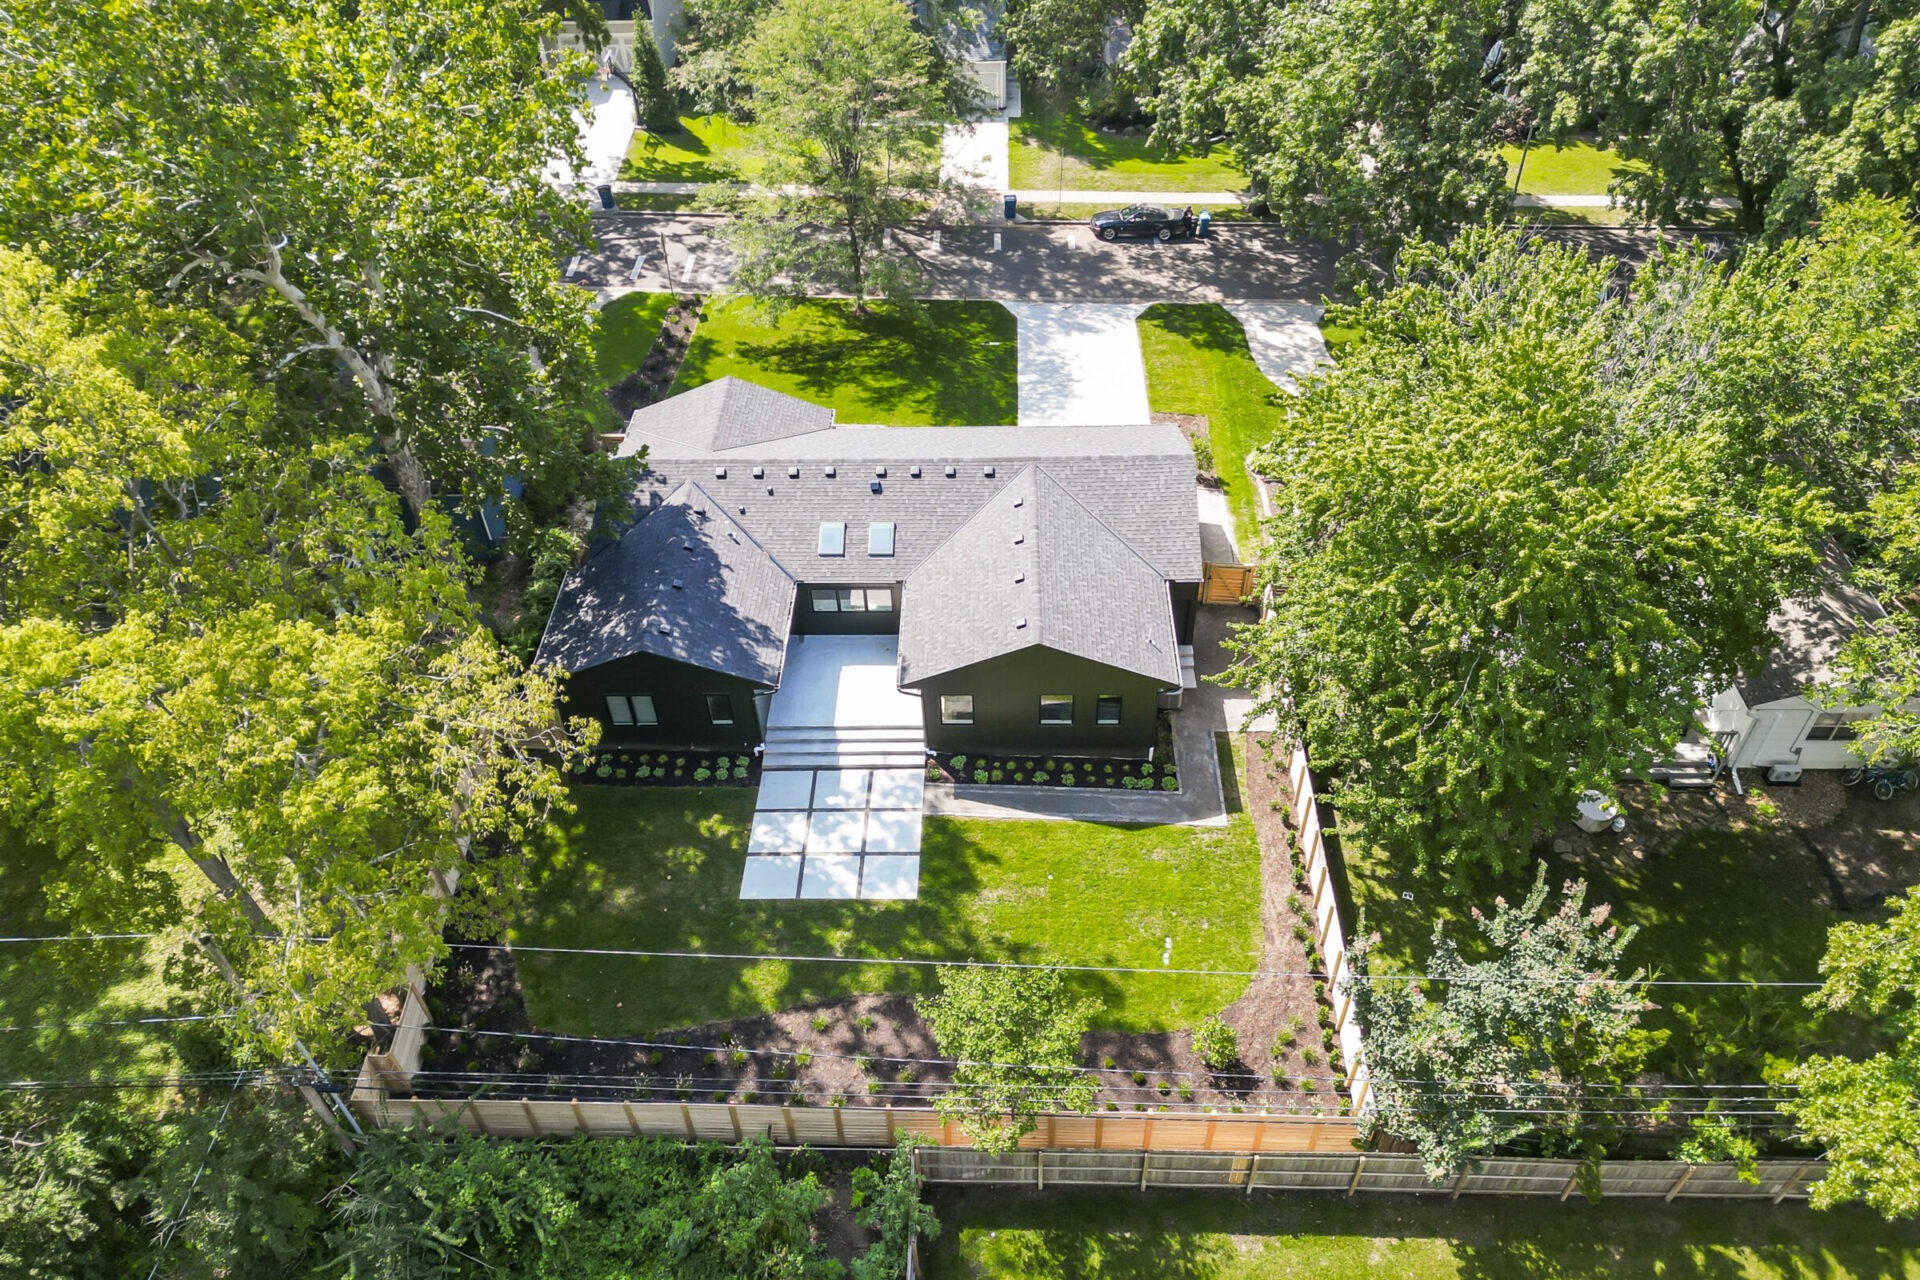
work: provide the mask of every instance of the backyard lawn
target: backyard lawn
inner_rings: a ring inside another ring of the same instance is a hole
[[[1751,827],[1692,825],[1654,831],[1659,816],[1629,807],[1630,842],[1596,836],[1587,851],[1546,857],[1551,889],[1572,877],[1588,881],[1588,904],[1610,904],[1612,921],[1641,928],[1626,957],[1663,979],[1816,981],[1829,926],[1846,917],[1834,909],[1827,876],[1800,838]],[[1869,1029],[1850,1019],[1823,1017],[1806,1008],[1801,988],[1657,988],[1646,1026],[1671,1032],[1669,1041],[1650,1058],[1650,1066],[1685,1079],[1756,1082],[1769,1054],[1790,1059],[1818,1050],[1863,1048],[1872,1042]],[[1489,908],[1499,893],[1516,900],[1530,887],[1534,865],[1501,880],[1485,879],[1468,894],[1449,893],[1440,880],[1422,880],[1343,831],[1341,847],[1352,904],[1364,912],[1366,928],[1382,934],[1382,967],[1410,970],[1427,959],[1434,922],[1442,919],[1470,955],[1477,934],[1464,923],[1469,907]],[[1705,807],[1711,800],[1675,792],[1668,806]]]
[[[681,182],[701,183],[735,181],[750,173],[752,163],[746,152],[751,130],[722,115],[680,116],[680,131],[658,134],[636,129],[620,177],[628,181]]]
[[[1072,823],[926,820],[919,899],[911,902],[742,902],[737,898],[754,795],[751,789],[662,789],[583,787],[573,793],[579,807],[543,864],[525,922],[512,933],[513,944],[813,956],[1000,959],[1156,967],[1169,937],[1173,967],[1243,970],[1254,966],[1259,948],[1259,854],[1249,818],[1236,814],[1229,828],[1117,827]],[[769,1012],[859,993],[931,989],[934,969],[902,966],[544,955],[519,950],[515,956],[531,1022],[544,1030],[605,1036],[636,1035]],[[1081,975],[1073,979],[1103,1006],[1095,1025],[1128,1032],[1186,1027],[1235,1000],[1245,979]]]
[[[1020,1192],[934,1187],[928,1192],[943,1224],[940,1237],[921,1251],[928,1280],[1355,1280],[1383,1275],[1405,1280],[1606,1280],[1616,1277],[1663,1277],[1669,1280],[1874,1280],[1920,1277],[1920,1233],[1857,1211],[1819,1213],[1797,1206],[1635,1201],[1632,1205],[1507,1199],[1420,1199],[1404,1196],[1237,1196],[1214,1192],[1162,1193]]]
[[[1017,325],[1012,313],[996,302],[932,300],[911,309],[877,302],[865,319],[855,316],[850,302],[833,298],[802,301],[780,316],[747,300],[709,302],[672,390],[679,392],[729,374],[836,409],[841,423],[904,426],[1013,424],[1017,414]]]
[[[184,1024],[110,1027],[73,1025],[196,1012],[184,1004],[184,994],[163,979],[161,943],[133,941],[0,945],[0,1026],[49,1028],[0,1034],[0,1080],[90,1077],[171,1072],[180,1066],[179,1047],[189,1032]],[[46,878],[55,866],[52,855],[0,826],[0,936],[59,936],[75,930],[47,905]]]
[[[1271,438],[1286,396],[1261,373],[1249,352],[1242,326],[1225,308],[1215,304],[1156,304],[1141,314],[1138,323],[1152,412],[1207,415],[1214,461],[1238,529],[1248,532],[1259,527],[1258,501],[1244,463],[1248,454]]]
[[[1623,159],[1618,151],[1600,147],[1588,140],[1577,140],[1564,147],[1536,146],[1528,148],[1519,188],[1520,193],[1542,195],[1606,195],[1616,174],[1643,170],[1645,165]],[[1521,146],[1511,145],[1502,148],[1510,185],[1522,152]]]
[[[1145,136],[1126,136],[1098,131],[1035,93],[1027,99],[1023,115],[1010,121],[1010,175],[1012,187],[1026,189],[1182,191],[1239,191],[1247,181],[1223,146],[1198,153],[1167,155],[1151,149]]]

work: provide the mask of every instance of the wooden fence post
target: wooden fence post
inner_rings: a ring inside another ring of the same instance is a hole
[[[1141,1163],[1139,1185],[1139,1190],[1143,1192],[1147,1189],[1151,1152],[1143,1149],[1141,1155]]]
[[[1037,1190],[1045,1190],[1045,1148],[1036,1151]]]
[[[1256,1151],[1252,1156],[1245,1183],[1245,1193],[1250,1196],[1256,1182],[1259,1165],[1260,1154]]]
[[[684,1102],[679,1105],[680,1114],[686,1133],[687,1140],[691,1142],[696,1140],[696,1128],[691,1118],[690,1107]]]
[[[1569,1177],[1559,1196],[1560,1202],[1565,1202],[1577,1186],[1578,1177],[1577,1173]]]
[[[1470,1164],[1462,1170],[1451,1191],[1450,1199],[1457,1200],[1472,1173]]]
[[[1688,1164],[1683,1169],[1670,1188],[1665,1194],[1664,1198],[1665,1202],[1671,1203],[1689,1183],[1695,1171],[1696,1166]]]
[[[1363,1152],[1358,1158],[1352,1177],[1347,1188],[1346,1195],[1350,1197],[1355,1194],[1360,1183],[1367,1161],[1367,1157]]]
[[[1787,1196],[1806,1171],[1808,1166],[1803,1163],[1795,1169],[1791,1175],[1783,1182],[1779,1190],[1771,1199],[1771,1204],[1778,1205]]]

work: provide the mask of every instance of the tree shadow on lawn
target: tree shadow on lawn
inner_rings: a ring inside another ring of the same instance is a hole
[[[677,383],[684,388],[701,385],[737,362],[767,370],[795,383],[805,396],[830,404],[849,386],[860,387],[863,398],[897,421],[899,409],[937,425],[1009,425],[1017,419],[1017,327],[1011,314],[995,304],[929,302],[906,308],[876,303],[866,318],[853,317],[850,304],[836,300],[810,300],[796,305],[778,320],[756,318],[760,324],[791,332],[765,339],[745,332],[729,351],[696,338]]]
[[[1038,958],[1034,941],[980,933],[968,910],[1000,858],[936,821],[928,821],[918,900],[908,902],[816,901],[740,901],[738,895],[754,792],[722,789],[650,789],[576,788],[577,811],[544,855],[529,920],[514,932],[515,944],[762,955],[1029,961]],[[634,1036],[820,1003],[863,992],[926,992],[938,987],[934,967],[790,960],[659,958],[543,954],[515,949],[530,1018],[537,1027],[576,1034]],[[1120,989],[1101,975],[1075,975],[1074,984],[1106,1007],[1124,999]]]

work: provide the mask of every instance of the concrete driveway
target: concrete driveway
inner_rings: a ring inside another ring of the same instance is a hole
[[[1269,380],[1284,390],[1298,392],[1298,378],[1331,361],[1318,322],[1325,308],[1317,304],[1255,302],[1228,303],[1227,309],[1243,326],[1254,361]]]
[[[1115,304],[1007,302],[1018,323],[1018,420],[1024,425],[1142,425],[1150,420],[1144,367],[1135,320],[1143,308],[1133,303]]]
[[[570,172],[568,166],[557,160],[549,164],[546,175],[548,181],[558,186],[609,184],[618,178],[637,124],[636,104],[630,90],[617,79],[609,78],[604,89],[598,80],[590,80],[583,88],[584,103],[575,112],[579,141],[585,156],[585,166],[577,173]]]

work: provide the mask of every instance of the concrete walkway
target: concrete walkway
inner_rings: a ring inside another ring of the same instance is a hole
[[[947,127],[943,134],[941,172],[944,179],[981,189],[995,195],[1008,189],[1010,133],[1006,119],[995,118]]]
[[[1018,323],[1018,420],[1024,425],[1142,425],[1150,420],[1144,365],[1135,321],[1144,307],[1134,304],[1006,302]]]
[[[929,784],[925,791],[925,813],[935,816],[1011,820],[1073,821],[1128,825],[1226,826],[1228,818],[1216,744],[1216,735],[1239,729],[1228,720],[1229,692],[1207,682],[1205,676],[1225,671],[1232,661],[1220,644],[1232,625],[1256,619],[1251,609],[1211,606],[1200,609],[1195,630],[1195,657],[1201,677],[1199,687],[1186,690],[1182,710],[1172,716],[1181,790],[1177,792],[1090,791],[1062,788]]]
[[[1331,362],[1318,322],[1325,309],[1318,304],[1242,302],[1228,304],[1226,308],[1243,326],[1253,358],[1263,374],[1279,388],[1298,393],[1297,378]]]
[[[584,87],[585,105],[575,113],[581,150],[585,153],[585,166],[572,174],[558,159],[550,164],[546,172],[547,181],[557,186],[593,186],[611,184],[618,188],[627,185],[617,182],[637,123],[636,106],[630,90],[617,79],[609,78],[604,89],[598,80],[590,80]]]

